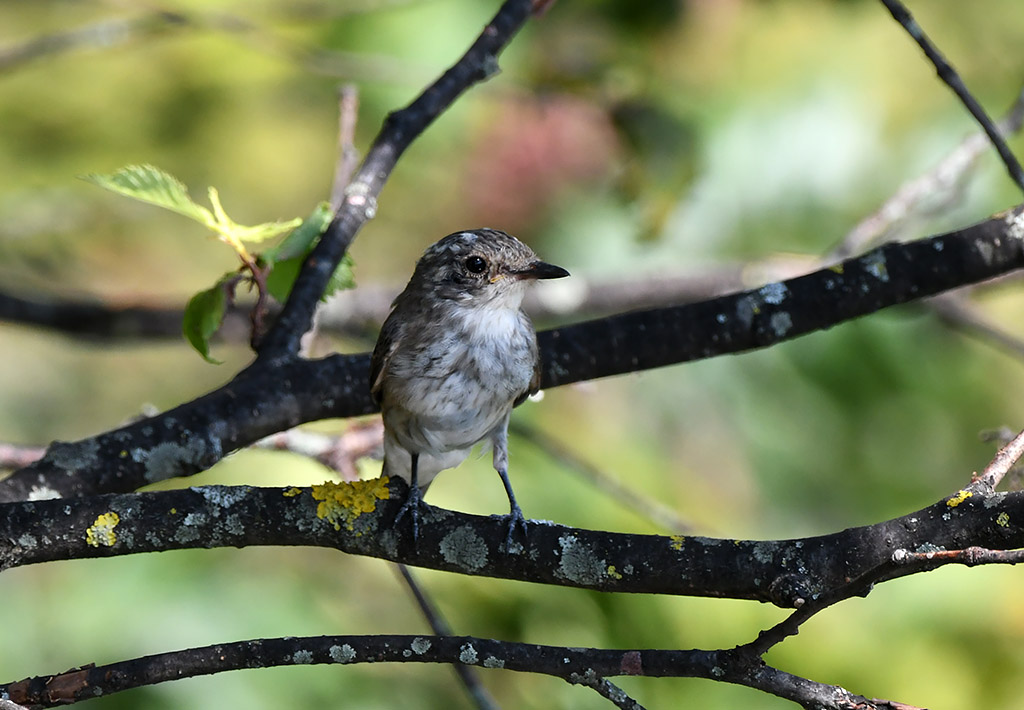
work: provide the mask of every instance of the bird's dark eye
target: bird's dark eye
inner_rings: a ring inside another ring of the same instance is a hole
[[[470,273],[479,274],[483,273],[487,268],[487,262],[481,256],[473,255],[466,258],[464,263],[466,268]]]

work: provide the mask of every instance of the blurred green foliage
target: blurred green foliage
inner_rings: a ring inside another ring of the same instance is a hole
[[[938,162],[974,125],[883,9],[875,2],[812,3],[805,0],[629,3],[561,1],[525,29],[502,58],[503,74],[458,102],[404,157],[353,250],[359,283],[402,282],[425,246],[455,229],[486,225],[509,229],[576,274],[619,277],[788,252],[824,254],[903,182]],[[143,162],[161,165],[190,185],[217,185],[228,212],[245,224],[305,215],[328,194],[336,156],[337,84],[355,81],[361,93],[357,146],[365,149],[387,112],[407,102],[466,48],[498,4],[478,0],[263,3],[177,1],[155,11],[116,3],[39,0],[0,4],[0,276],[5,288],[26,294],[181,302],[234,266],[232,255],[184,228],[180,219],[96,191],[74,177]],[[921,306],[908,306],[764,351],[560,389],[516,412],[636,489],[675,508],[703,534],[764,538],[824,533],[909,512],[957,489],[993,453],[978,431],[1023,421],[1021,361],[947,329]],[[43,565],[0,575],[0,630],[0,674],[5,680],[178,648],[260,636],[427,631],[401,584],[384,563],[318,550],[249,549],[204,551]],[[870,695],[935,707],[1013,708],[1024,693],[1024,621],[1012,569],[947,570],[892,583],[822,614],[768,657],[783,669]],[[218,386],[249,358],[243,347],[219,346],[220,368],[203,364],[180,342],[106,345],[0,324],[0,439],[28,443],[78,438],[115,426],[148,403],[164,409]],[[534,642],[621,647],[725,647],[744,642],[784,612],[754,603],[610,595],[424,572],[419,575],[458,632]],[[371,667],[309,667],[215,675],[89,702],[95,708],[469,707],[449,669],[404,665]],[[982,9],[953,0],[936,0],[911,9],[993,114],[1010,104],[1024,72],[1024,27],[1017,0],[992,0]],[[512,478],[527,516],[579,526],[645,532],[657,529],[517,438],[512,445]],[[704,681],[630,678],[621,684],[648,707],[792,707],[754,692]],[[897,236],[908,239],[963,224],[1019,201],[993,156],[986,155],[960,204],[938,215],[922,215]],[[329,477],[319,466],[280,453],[242,452],[181,485],[208,483],[307,484]],[[483,680],[506,708],[608,708],[594,693],[553,680],[490,670]],[[505,497],[485,458],[440,476],[428,496],[433,504],[481,513],[502,512]],[[1020,293],[1009,287],[984,297],[986,313],[1020,336]],[[366,350],[369,342],[338,342],[339,350]]]

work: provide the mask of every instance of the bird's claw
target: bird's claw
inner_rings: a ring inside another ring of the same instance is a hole
[[[527,521],[518,505],[513,505],[509,513],[506,517],[508,520],[508,525],[506,539],[506,551],[511,552],[515,540],[517,527],[521,532],[521,539],[525,542],[527,535]]]
[[[414,544],[418,543],[418,533],[419,509],[422,502],[421,492],[418,486],[411,486],[408,491],[405,501],[395,516],[392,527],[396,528],[404,516],[408,514],[410,518],[412,530],[412,535]]]

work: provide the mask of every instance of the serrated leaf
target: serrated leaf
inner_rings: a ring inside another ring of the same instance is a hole
[[[83,179],[103,188],[128,197],[164,208],[190,218],[207,226],[212,226],[215,222],[213,214],[208,210],[192,201],[184,184],[176,178],[160,169],[150,165],[136,165],[125,167],[109,175],[93,174],[82,176]]]
[[[327,228],[333,217],[333,212],[328,203],[322,202],[314,210],[295,230],[279,244],[263,252],[262,256],[267,263],[272,263],[306,256]]]
[[[346,253],[330,278],[323,294],[320,300],[324,301],[338,291],[353,288],[355,284],[353,269],[354,263],[349,254]]]
[[[233,274],[229,274],[210,289],[199,292],[191,298],[185,308],[183,320],[183,333],[195,350],[207,361],[214,364],[221,364],[221,362],[209,356],[210,339],[219,329],[223,321],[227,302],[227,294],[225,288],[225,280]]]

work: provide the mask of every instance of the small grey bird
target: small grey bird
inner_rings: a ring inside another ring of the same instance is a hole
[[[566,269],[540,261],[533,251],[513,236],[490,228],[452,233],[426,249],[404,291],[397,297],[381,331],[372,356],[370,380],[372,397],[381,408],[385,430],[383,474],[405,478],[410,487],[407,499],[397,515],[396,524],[407,512],[411,517],[414,540],[418,537],[418,511],[421,498],[432,479],[441,471],[462,464],[475,444],[487,440],[493,446],[493,465],[501,478],[510,503],[507,548],[511,543],[516,526],[526,531],[526,523],[508,479],[507,429],[512,409],[539,389],[540,365],[535,330],[521,306],[527,284],[532,280],[568,277]]]

